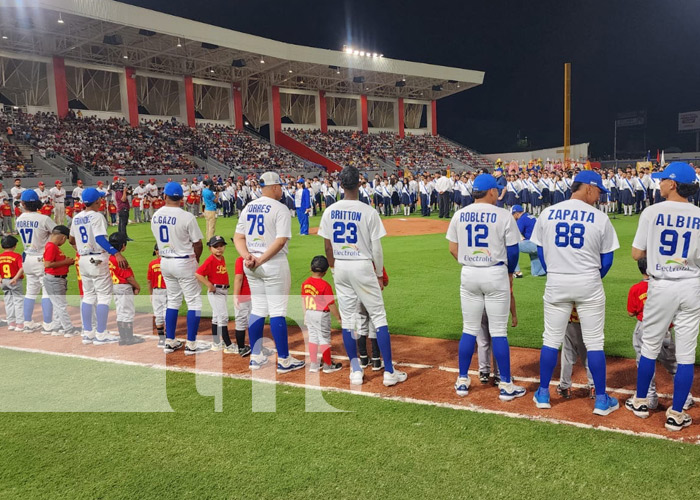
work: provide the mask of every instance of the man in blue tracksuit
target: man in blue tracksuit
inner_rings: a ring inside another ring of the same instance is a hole
[[[304,178],[299,178],[297,182],[297,189],[295,195],[295,206],[300,227],[300,235],[309,235],[309,215],[311,211],[311,201],[309,189],[306,187]]]
[[[511,211],[523,238],[519,243],[519,249],[520,253],[525,253],[529,255],[531,263],[531,274],[534,276],[544,276],[546,273],[541,264],[537,251],[537,247],[530,239],[537,219],[526,213],[521,205],[516,205],[512,207]],[[514,273],[514,277],[519,278],[524,277],[518,265]]]

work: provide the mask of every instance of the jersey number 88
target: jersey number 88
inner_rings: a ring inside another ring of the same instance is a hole
[[[555,227],[555,245],[558,247],[568,247],[570,246],[575,249],[579,249],[583,247],[584,243],[585,226],[580,223],[569,224],[564,222],[560,222]]]

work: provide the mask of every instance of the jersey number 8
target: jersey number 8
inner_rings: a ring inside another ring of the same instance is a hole
[[[584,243],[585,226],[579,223],[569,224],[564,222],[560,222],[555,227],[556,234],[555,235],[555,245],[558,247],[568,247],[570,246],[575,249],[579,249],[583,247]]]

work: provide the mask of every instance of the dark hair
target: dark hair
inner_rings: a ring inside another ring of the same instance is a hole
[[[321,255],[318,255],[313,258],[311,262],[311,272],[326,272],[329,267],[329,263],[326,257]]]
[[[39,201],[24,201],[25,206],[27,210],[34,212],[38,211],[44,205]]]
[[[489,191],[487,190],[483,191],[475,190],[472,192],[472,196],[475,200],[478,199],[484,198],[488,193]]]
[[[688,198],[696,194],[700,186],[696,183],[689,183],[685,184],[677,183],[676,186],[676,190],[679,195],[685,198]]]
[[[68,237],[70,236],[70,231],[68,227],[64,225],[56,225],[51,232],[51,234],[60,234],[65,236]]]
[[[359,185],[359,171],[356,167],[352,166],[347,166],[340,172],[339,178],[341,185],[343,189],[352,190],[357,189]]]
[[[3,249],[7,249],[16,247],[18,243],[18,239],[13,236],[9,235],[3,237],[0,243]]]
[[[647,274],[647,261],[646,257],[641,257],[637,262],[639,271],[643,274]]]
[[[115,248],[119,251],[127,244],[127,238],[126,234],[119,232],[115,232],[110,235],[108,239],[109,243]]]
[[[587,185],[586,183],[578,182],[573,182],[571,186],[571,192],[573,193],[578,191],[582,186]]]
[[[183,196],[177,196],[165,195],[165,196],[173,201],[178,202],[182,200],[183,198]]]

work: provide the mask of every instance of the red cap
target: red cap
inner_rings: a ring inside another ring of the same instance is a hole
[[[193,178],[193,182],[197,182],[197,178],[195,178],[197,177]]]
[[[77,182],[78,184],[82,184],[84,182],[82,180],[78,179]]]
[[[209,177],[210,176],[206,175],[205,174],[204,179],[208,179]]]
[[[62,184],[62,181],[58,180],[56,180],[55,183],[55,185]]]
[[[143,184],[146,182],[143,180],[139,180],[139,184]]]
[[[182,182],[187,182],[187,178],[183,178]]]
[[[41,181],[37,184],[40,186],[44,186],[46,184],[42,181]]]
[[[156,181],[156,179],[154,178],[150,178],[149,181],[150,182],[152,183]]]
[[[118,176],[114,176],[113,179],[114,181],[119,180],[119,177]]]
[[[102,181],[98,181],[97,183],[98,187],[99,185],[103,185],[103,182]]]

